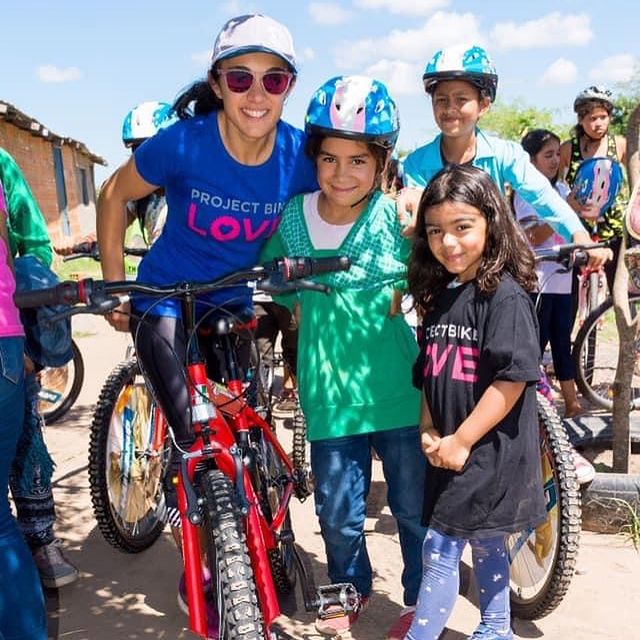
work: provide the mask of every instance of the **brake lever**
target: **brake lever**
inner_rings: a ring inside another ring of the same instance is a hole
[[[44,325],[49,326],[57,322],[71,317],[75,315],[86,314],[98,314],[103,315],[108,313],[124,302],[128,299],[128,295],[121,298],[107,298],[89,306],[83,306],[81,305],[70,307],[58,313],[54,314],[43,321]]]
[[[270,277],[258,283],[258,288],[266,293],[273,295],[278,295],[296,292],[300,290],[312,290],[328,294],[331,288],[326,285],[305,279],[299,279],[289,282],[280,281],[275,283]]]

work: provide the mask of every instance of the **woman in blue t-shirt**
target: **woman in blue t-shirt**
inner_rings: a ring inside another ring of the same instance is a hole
[[[296,80],[297,66],[291,35],[283,25],[266,16],[255,14],[236,17],[227,22],[217,37],[207,78],[189,88],[173,105],[180,120],[148,140],[108,179],[99,198],[97,229],[104,280],[123,280],[125,276],[123,257],[126,203],[146,196],[159,188],[164,188],[169,208],[163,231],[139,266],[138,280],[162,285],[182,281],[206,281],[256,264],[262,244],[276,230],[285,203],[295,194],[317,189],[314,167],[304,154],[304,133],[281,120],[284,103]],[[178,301],[137,300],[133,302],[134,316],[146,312],[144,322],[130,321],[128,305],[122,305],[109,316],[109,322],[118,330],[135,332],[137,354],[181,448],[190,445],[189,402],[183,371],[174,353],[184,362],[185,339],[179,319],[180,309]],[[207,303],[232,305],[235,313],[251,307],[251,292],[246,286],[209,294]],[[172,524],[177,522],[175,490],[168,481],[167,499]]]

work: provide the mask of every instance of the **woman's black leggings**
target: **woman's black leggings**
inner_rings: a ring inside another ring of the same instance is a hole
[[[188,450],[195,438],[191,421],[190,400],[186,380],[186,353],[187,347],[184,329],[180,318],[146,315],[143,320],[132,319],[131,330],[135,343],[136,354],[143,373],[173,432],[177,446],[172,448],[170,468],[165,477],[165,494],[167,507],[177,509],[177,500],[172,478],[178,473],[181,460],[181,450]],[[205,359],[209,379],[221,382],[228,380],[226,363],[219,339],[211,331],[207,331],[208,335],[199,334],[198,341],[200,350]],[[245,371],[249,360],[249,341],[232,334],[231,338],[236,344],[236,350],[240,367]]]

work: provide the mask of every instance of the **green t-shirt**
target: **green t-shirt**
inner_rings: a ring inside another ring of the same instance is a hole
[[[265,260],[284,255],[316,257],[347,254],[353,263],[349,271],[317,276],[315,280],[328,284],[331,289],[329,295],[313,291],[303,291],[282,301],[290,306],[299,301],[301,314],[298,349],[298,383],[301,405],[306,417],[309,440],[327,439],[417,425],[419,418],[420,393],[413,387],[411,372],[418,350],[413,334],[402,315],[389,316],[394,289],[403,289],[410,244],[401,235],[394,202],[378,192],[372,196],[368,207],[360,216],[339,248],[335,250],[318,250],[312,245],[303,211],[303,195],[293,198],[286,207],[276,234],[267,243],[262,256]]]
[[[4,187],[8,214],[7,223],[12,255],[32,255],[36,257],[47,266],[51,266],[53,253],[45,219],[20,169],[14,159],[4,149],[0,148],[0,180]]]

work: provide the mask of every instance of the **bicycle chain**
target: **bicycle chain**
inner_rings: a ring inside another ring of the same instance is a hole
[[[302,502],[313,493],[314,486],[312,477],[309,466],[306,460],[306,423],[304,414],[298,405],[294,414],[293,421],[293,452],[292,456],[294,487],[294,492],[297,498]]]

